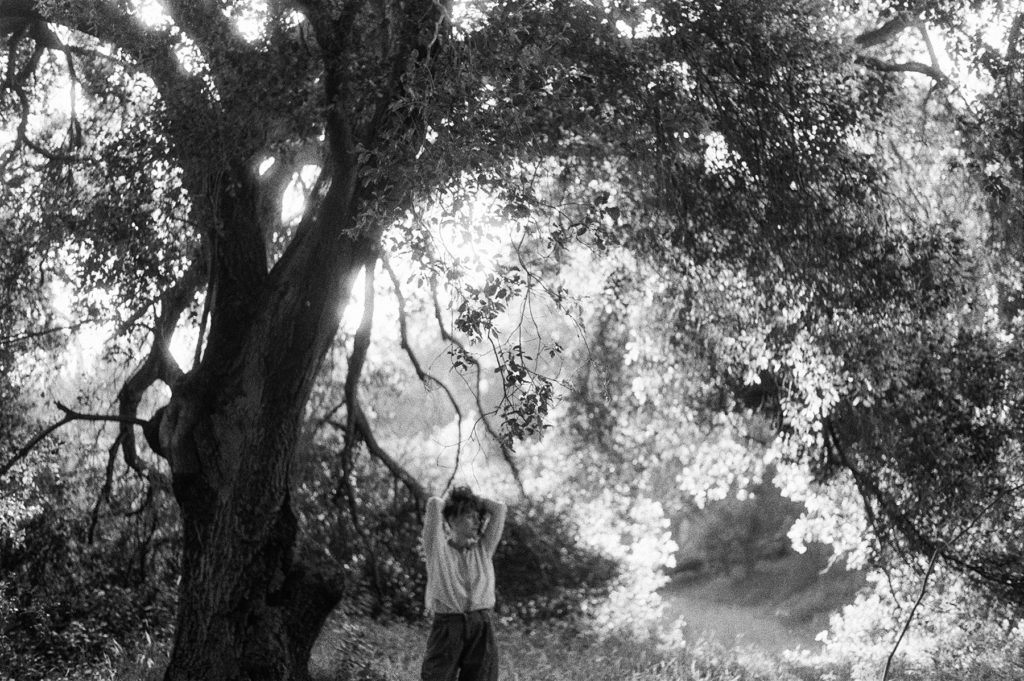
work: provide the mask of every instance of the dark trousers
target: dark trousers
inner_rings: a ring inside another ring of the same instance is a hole
[[[498,654],[490,610],[477,610],[465,613],[439,614],[434,616],[421,671],[421,681],[498,681]]]

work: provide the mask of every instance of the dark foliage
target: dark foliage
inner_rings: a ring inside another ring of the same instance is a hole
[[[24,544],[7,541],[0,547],[0,667],[6,675],[24,681],[42,679],[97,660],[118,647],[127,647],[150,635],[156,638],[168,637],[173,617],[176,568],[170,549],[175,547],[174,535],[153,536],[153,516],[158,510],[152,506],[133,516],[115,515],[101,522],[101,536],[89,543],[89,516],[78,507],[64,482],[51,479],[44,505],[23,528]]]
[[[545,502],[535,502],[511,508],[503,539],[495,558],[495,565],[499,605],[502,612],[514,615],[525,621],[553,619],[570,619],[580,615],[587,604],[607,594],[611,583],[619,573],[619,566],[614,560],[580,544],[577,527],[568,515]]]

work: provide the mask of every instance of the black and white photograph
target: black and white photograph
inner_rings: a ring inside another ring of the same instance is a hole
[[[1024,0],[0,0],[0,681],[1021,681],[1024,668]]]

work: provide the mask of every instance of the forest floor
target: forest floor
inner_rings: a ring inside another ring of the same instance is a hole
[[[687,639],[713,641],[733,650],[775,655],[787,650],[801,649],[814,653],[820,652],[822,645],[815,637],[828,628],[829,616],[851,602],[865,582],[863,573],[847,571],[840,565],[829,566],[824,552],[811,550],[803,554],[793,554],[777,559],[760,561],[750,574],[678,573],[661,592],[665,605],[665,618],[670,621],[681,619],[687,623],[683,633]]]

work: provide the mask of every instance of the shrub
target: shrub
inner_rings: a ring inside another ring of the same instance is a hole
[[[535,501],[510,509],[504,536],[495,557],[495,563],[498,597],[502,612],[513,615],[524,621],[577,618],[599,599],[607,596],[621,569],[618,562],[581,542],[579,527],[566,510],[559,510],[550,501]]]
[[[958,575],[937,566],[895,659],[902,669],[899,677],[916,680],[988,679],[998,681],[1020,678],[1019,660],[1024,652],[1024,631],[1018,623],[1021,615],[1019,610],[990,596]],[[889,566],[888,575],[877,573],[871,576],[872,587],[831,619],[825,650],[830,659],[849,663],[854,681],[877,679],[920,591],[922,575],[903,564]]]
[[[155,507],[134,516],[115,515],[102,523],[103,534],[89,543],[89,513],[79,507],[63,481],[52,479],[42,486],[38,500],[39,512],[23,520],[18,529],[23,542],[7,542],[0,546],[0,669],[21,681],[46,678],[48,673],[88,665],[109,656],[111,649],[130,644],[149,631],[161,635],[169,629],[174,607],[173,568],[166,550],[154,550],[154,535],[149,531],[161,526],[152,522],[160,513]]]

